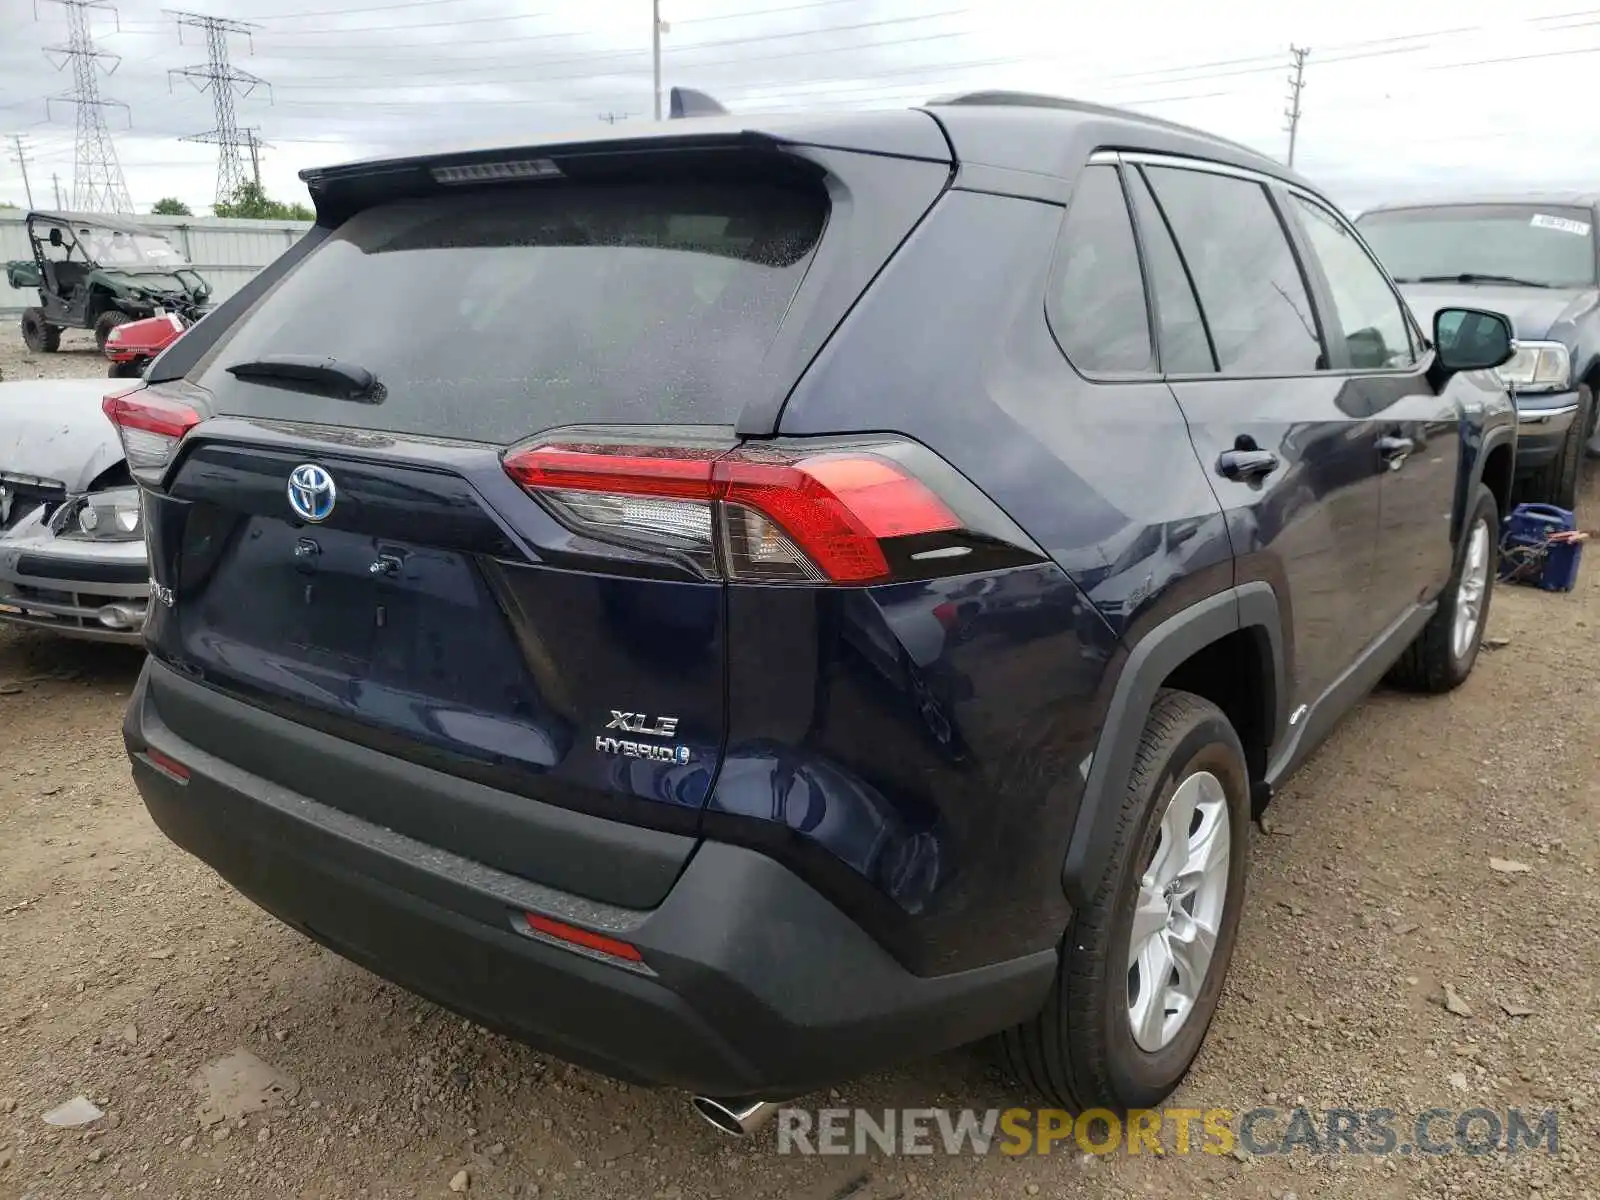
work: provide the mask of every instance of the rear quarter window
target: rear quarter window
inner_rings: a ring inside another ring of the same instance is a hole
[[[218,412],[503,443],[571,422],[731,424],[747,400],[752,379],[796,292],[827,220],[824,194],[791,186],[724,183],[561,185],[397,201],[357,213],[255,303],[195,366],[188,378],[212,394]],[[381,382],[380,403],[354,403],[232,377],[228,366],[274,354],[328,356],[366,368]]]

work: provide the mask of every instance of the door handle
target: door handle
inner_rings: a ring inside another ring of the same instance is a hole
[[[1274,452],[1266,450],[1246,450],[1235,449],[1222,452],[1218,461],[1218,470],[1226,478],[1236,481],[1256,481],[1269,474],[1280,465],[1280,460]]]
[[[1384,436],[1378,440],[1377,447],[1381,456],[1389,465],[1391,469],[1398,469],[1415,448],[1413,439],[1397,436]]]

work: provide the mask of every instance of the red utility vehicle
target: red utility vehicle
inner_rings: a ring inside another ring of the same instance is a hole
[[[188,329],[189,322],[176,313],[168,312],[163,314],[122,324],[110,330],[103,351],[111,363],[107,374],[114,378],[139,378],[152,359]]]

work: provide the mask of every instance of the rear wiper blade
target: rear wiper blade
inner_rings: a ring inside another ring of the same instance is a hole
[[[1430,275],[1407,279],[1397,279],[1396,283],[1441,283],[1454,282],[1466,284],[1479,283],[1502,283],[1517,286],[1531,287],[1548,289],[1554,285],[1545,282],[1535,281],[1507,275],[1467,272],[1450,275]]]
[[[255,380],[268,384],[300,388],[307,391],[330,392],[345,399],[381,399],[379,384],[374,374],[366,368],[329,357],[281,354],[274,354],[229,365],[223,369],[237,378]]]

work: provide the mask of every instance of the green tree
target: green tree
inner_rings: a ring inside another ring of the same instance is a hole
[[[193,216],[192,210],[186,203],[174,197],[167,197],[159,200],[154,204],[151,211],[153,215],[178,216]]]
[[[314,212],[302,203],[289,204],[269,198],[261,187],[252,180],[243,182],[235,191],[231,200],[220,202],[213,207],[214,214],[220,218],[295,220],[309,221],[314,220]]]

